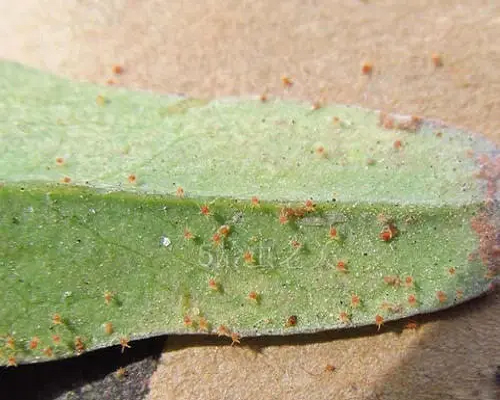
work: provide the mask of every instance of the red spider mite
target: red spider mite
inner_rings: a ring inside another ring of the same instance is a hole
[[[190,316],[186,315],[185,315],[183,319],[183,322],[186,327],[191,327],[193,324],[193,322]]]
[[[210,211],[208,206],[206,205],[202,205],[200,208],[200,212],[201,214],[206,216],[210,215]]]
[[[341,260],[339,262],[338,260],[336,267],[338,271],[343,272],[347,272],[347,267],[345,262]]]
[[[281,78],[282,83],[285,88],[290,88],[293,84],[293,82],[290,77],[283,75]]]
[[[436,294],[436,296],[439,302],[441,303],[445,303],[447,300],[447,296],[445,292],[441,291],[437,291]]]
[[[113,324],[110,322],[106,322],[104,326],[105,333],[108,335],[111,335],[113,333],[114,329]]]
[[[52,357],[53,355],[53,351],[51,347],[47,347],[43,350],[43,354],[48,357]]]
[[[39,343],[40,343],[40,339],[36,336],[32,338],[29,343],[29,347],[32,351],[33,350],[37,348]]]
[[[231,339],[232,341],[231,346],[233,346],[237,344],[240,344],[240,340],[241,338],[240,334],[236,333],[237,332],[232,332],[231,335]]]
[[[410,320],[405,324],[404,329],[409,330],[414,330],[418,328],[418,325],[416,321]]]
[[[343,323],[348,323],[350,321],[350,317],[349,317],[348,313],[344,312],[341,312],[339,315],[339,320]]]
[[[219,233],[214,233],[212,237],[212,240],[214,244],[214,246],[218,246],[220,243],[222,239]]]
[[[176,190],[176,196],[182,198],[184,197],[184,190],[183,188],[179,186]]]
[[[297,325],[298,320],[297,316],[293,315],[291,315],[287,320],[285,326],[288,327],[292,327]]]
[[[220,287],[218,282],[214,279],[212,277],[209,281],[208,285],[211,290],[215,291],[219,291]]]
[[[443,64],[442,59],[440,55],[436,53],[434,53],[431,55],[431,59],[435,67],[441,67]]]
[[[85,345],[82,340],[81,337],[77,336],[74,341],[74,343],[75,349],[78,355],[82,353],[85,349]]]
[[[124,68],[122,66],[118,65],[113,65],[112,68],[112,72],[117,75],[119,75],[123,73],[124,72]]]
[[[230,232],[230,227],[227,225],[222,225],[219,229],[219,233],[226,237],[228,237],[228,236]]]
[[[129,183],[133,184],[137,182],[137,178],[135,174],[130,174],[128,177],[128,179]]]
[[[200,317],[198,324],[199,330],[204,331],[208,331],[209,329],[209,323],[207,319],[203,317]]]
[[[365,75],[370,75],[373,71],[373,64],[370,62],[364,62],[362,65],[361,72]]]
[[[60,314],[57,313],[53,315],[52,319],[52,323],[55,325],[61,325],[63,322],[61,317]]]
[[[251,291],[248,296],[249,299],[257,301],[259,300],[259,294],[255,291]]]
[[[250,264],[254,262],[254,258],[252,252],[246,250],[243,256],[245,262]]]
[[[409,304],[412,306],[416,305],[417,299],[416,301],[416,296],[412,294],[410,294],[407,299]]]
[[[129,344],[129,339],[125,337],[121,337],[123,338],[120,338],[120,344],[122,348],[121,347],[121,352],[124,353],[126,347],[127,348],[131,348],[131,346]]]
[[[109,305],[111,302],[113,298],[113,294],[111,292],[107,291],[105,291],[103,296],[106,304]]]

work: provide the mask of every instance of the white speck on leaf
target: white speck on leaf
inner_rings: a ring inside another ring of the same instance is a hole
[[[168,237],[164,236],[162,236],[160,240],[161,245],[166,246],[164,247],[168,247],[171,243],[170,239]]]

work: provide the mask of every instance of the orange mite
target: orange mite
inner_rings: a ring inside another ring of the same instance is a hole
[[[212,237],[212,239],[214,246],[218,246],[220,243],[222,239],[219,233],[214,233]]]
[[[79,336],[75,338],[74,343],[75,349],[78,355],[79,355],[85,350],[85,346],[81,338]]]
[[[190,316],[186,315],[185,315],[183,319],[183,322],[186,327],[191,327],[193,324],[193,322]]]
[[[127,376],[127,370],[125,368],[121,367],[116,370],[115,375],[118,379],[122,380],[123,379]]]
[[[292,327],[297,325],[298,317],[294,315],[293,315],[289,317],[288,318],[285,325],[287,327]]]
[[[318,146],[315,151],[318,156],[325,156],[326,154],[326,148],[325,150],[324,146]]]
[[[454,275],[456,271],[456,268],[452,267],[451,266],[448,270],[448,271],[450,275]]]
[[[401,140],[398,140],[394,141],[393,145],[394,149],[399,150],[402,146],[402,142]]]
[[[282,83],[285,88],[289,88],[293,85],[293,81],[287,76],[282,76],[281,79]]]
[[[369,62],[364,62],[362,65],[361,72],[365,75],[371,75],[373,71],[373,64]]]
[[[415,321],[411,320],[405,324],[404,329],[409,330],[414,330],[418,328],[418,324]]]
[[[194,236],[189,229],[186,228],[183,235],[185,240],[190,240],[194,238]]]
[[[53,343],[57,345],[58,344],[60,343],[61,339],[59,335],[52,335],[52,339]]]
[[[184,190],[183,188],[179,186],[176,190],[176,196],[182,198],[184,197]]]
[[[317,100],[318,101],[314,101],[311,107],[312,110],[317,110],[321,108],[322,106],[322,105],[321,101]]]
[[[360,299],[359,296],[355,295],[352,295],[351,298],[351,306],[354,307],[358,307],[360,303]]]
[[[10,367],[17,367],[17,365],[16,358],[14,356],[10,356],[9,355],[8,360],[7,366]]]
[[[261,203],[260,202],[257,196],[253,196],[251,199],[251,203],[253,206],[257,206]]]
[[[338,233],[336,228],[334,227],[330,227],[329,234],[330,239],[337,240],[338,238]]]
[[[106,304],[109,305],[111,302],[113,298],[113,294],[111,292],[107,291],[105,291],[104,294],[104,299]]]
[[[240,344],[240,342],[241,336],[237,333],[233,332],[232,334],[231,332],[231,339],[232,341],[231,346],[234,346],[236,344]]]
[[[436,294],[436,296],[440,303],[445,303],[447,300],[447,296],[445,292],[441,291],[437,291]]]
[[[209,281],[208,285],[211,290],[215,291],[219,291],[220,287],[216,280],[212,278]]]
[[[230,232],[230,227],[227,225],[222,225],[219,229],[219,233],[226,237],[228,237],[228,236]]]
[[[245,262],[250,264],[255,262],[253,255],[250,251],[246,251],[243,256]]]
[[[398,233],[397,228],[392,224],[388,224],[382,231],[379,235],[380,239],[386,242],[388,242],[392,240],[397,234]]]
[[[40,342],[39,338],[35,336],[36,337],[33,337],[29,343],[29,348],[32,350],[36,349],[38,346],[38,345]]]
[[[114,328],[111,322],[106,322],[104,326],[105,333],[108,335],[111,335],[113,333],[114,329]]]
[[[208,206],[206,205],[202,205],[200,208],[200,212],[201,214],[206,216],[210,215],[210,211]]]
[[[100,106],[104,106],[107,102],[107,100],[104,96],[100,95],[99,94],[96,98],[96,104]]]
[[[131,346],[129,344],[129,339],[125,337],[123,337],[121,338],[120,339],[121,350],[122,354],[125,350],[125,348],[131,348]]]
[[[375,318],[375,324],[376,324],[378,328],[377,327],[377,331],[379,331],[381,326],[382,326],[384,322],[384,318],[381,316],[377,314]]]
[[[327,364],[324,369],[325,372],[333,372],[337,369],[336,368],[335,366],[331,364]]]
[[[209,329],[209,323],[206,318],[202,317],[201,317],[198,322],[198,326],[200,330],[204,331],[208,331]]]
[[[399,286],[401,282],[399,277],[397,276],[385,276],[384,278],[384,282],[389,285],[392,286],[398,287]]]
[[[56,164],[59,165],[63,165],[64,163],[64,158],[62,157],[57,157],[56,160]]]
[[[217,332],[218,336],[231,336],[231,333],[229,329],[224,325],[220,325],[217,329]]]
[[[137,182],[137,178],[135,174],[130,174],[128,177],[128,179],[129,183],[133,184]]]
[[[441,67],[443,64],[442,59],[440,55],[436,53],[434,53],[431,55],[431,59],[435,67]]]
[[[284,225],[285,224],[288,222],[288,216],[287,216],[285,211],[283,210],[282,209],[279,216],[279,220],[280,224]]]
[[[15,339],[11,336],[9,336],[6,341],[5,346],[10,349],[13,350],[15,349]]]
[[[55,325],[61,325],[62,323],[63,322],[61,317],[59,313],[58,315],[57,313],[53,315],[52,319],[52,323]]]
[[[124,68],[122,66],[118,65],[113,65],[112,68],[112,72],[117,75],[119,75],[123,73],[124,72]]]
[[[53,352],[51,347],[47,347],[43,350],[43,354],[48,357],[52,357],[53,356]]]
[[[305,203],[305,207],[306,211],[313,211],[315,207],[315,205],[311,199],[308,199]]]
[[[405,286],[408,287],[412,287],[413,285],[413,278],[411,276],[407,276],[405,279]]]
[[[295,240],[292,240],[291,243],[292,247],[296,249],[297,249],[301,247],[301,243]]]
[[[258,293],[255,291],[251,291],[248,296],[249,299],[256,301],[258,301],[260,297]]]
[[[267,93],[265,92],[261,94],[259,98],[262,103],[263,101],[263,103],[267,101],[268,99]]]
[[[71,183],[71,178],[67,176],[66,176],[62,178],[61,182],[67,184]]]
[[[338,261],[337,265],[336,267],[338,271],[343,272],[347,272],[347,267],[345,262],[343,261]]]
[[[407,299],[409,304],[411,305],[409,306],[413,306],[416,305],[417,301],[416,296],[412,294],[410,294]]]
[[[350,321],[350,317],[349,316],[346,312],[341,312],[339,315],[339,320],[343,323],[348,323]]]

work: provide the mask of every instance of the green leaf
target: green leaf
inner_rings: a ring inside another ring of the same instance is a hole
[[[161,334],[202,332],[225,335],[289,334],[373,324],[448,307],[487,292],[498,270],[498,196],[496,189],[500,166],[497,146],[479,136],[433,122],[346,106],[329,106],[314,110],[296,102],[241,99],[197,100],[72,82],[4,61],[0,65],[0,183],[0,285],[2,304],[0,311],[0,362],[5,364],[65,357],[100,347],[121,343],[125,352],[127,340]]]

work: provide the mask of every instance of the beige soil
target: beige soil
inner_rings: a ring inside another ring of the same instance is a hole
[[[493,1],[416,0],[412,1],[302,0],[275,1],[217,0],[206,1],[110,0],[106,1],[76,0],[22,0],[18,2],[0,2],[0,56],[78,79],[104,83],[112,77],[119,85],[194,96],[258,95],[268,90],[270,96],[297,98],[312,102],[321,98],[329,102],[347,103],[437,119],[484,133],[500,142],[500,3]],[[160,366],[152,380],[151,399],[500,399],[493,372],[500,363],[500,296],[497,292],[489,297],[425,319],[418,330],[401,332],[400,325],[390,325],[377,334],[374,328],[349,333],[327,333],[310,336],[242,341],[242,346],[194,346],[193,338],[170,339]],[[361,75],[361,64],[367,60],[374,65],[372,76]],[[285,73],[295,84],[285,92],[279,78]],[[436,68],[431,60],[431,53],[441,54],[443,65]],[[125,67],[122,75],[114,76],[111,69],[115,63]],[[327,364],[335,365],[336,371],[323,371]]]

